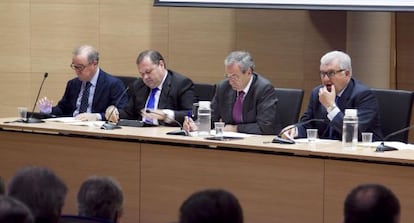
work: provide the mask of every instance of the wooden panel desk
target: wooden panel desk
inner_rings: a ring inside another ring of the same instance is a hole
[[[37,165],[48,166],[63,178],[70,188],[63,213],[76,213],[76,194],[80,184],[89,175],[112,175],[122,184],[126,201],[122,222],[164,223],[178,220],[178,208],[182,201],[194,191],[212,187],[228,189],[238,197],[243,207],[246,222],[312,222],[316,223],[341,221],[343,200],[348,192],[357,184],[370,182],[383,183],[395,191],[402,204],[402,222],[411,222],[414,218],[414,213],[410,212],[414,205],[414,196],[412,192],[414,175],[414,151],[405,151],[375,153],[372,148],[359,148],[355,150],[343,150],[338,141],[322,141],[310,146],[306,143],[291,145],[264,143],[271,140],[273,136],[254,136],[239,140],[221,142],[206,140],[199,137],[173,136],[164,134],[174,128],[159,127],[141,128],[124,127],[117,130],[102,130],[96,127],[74,126],[56,123],[27,124],[23,123],[3,123],[12,119],[0,119],[0,128],[1,152],[0,174],[7,179],[20,167],[28,165]]]

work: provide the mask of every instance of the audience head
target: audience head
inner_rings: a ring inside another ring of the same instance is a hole
[[[93,217],[100,218],[116,222],[122,213],[123,203],[123,194],[121,189],[118,183],[113,179],[109,177],[103,177],[93,176],[87,179],[81,186],[78,192],[77,198],[78,206],[78,213],[80,216]]]
[[[320,73],[322,84],[326,86],[330,90],[331,86],[334,85],[337,94],[345,88],[349,81],[352,75],[352,69],[350,56],[345,53],[340,51],[332,51],[327,53],[321,58],[320,63]]]
[[[90,81],[94,76],[97,70],[99,61],[99,53],[96,49],[91,46],[87,45],[84,45],[77,47],[73,52],[72,62],[71,67],[76,73],[78,77],[81,81]]]
[[[232,194],[224,190],[218,189],[209,189],[194,193],[188,198],[184,201],[180,208],[180,218],[179,223],[243,223],[243,216],[242,209],[236,197]]]
[[[30,210],[29,209],[26,205],[19,201],[11,197],[4,196],[0,196],[0,222],[3,223],[33,223],[34,221],[33,217]]]
[[[344,223],[398,223],[400,214],[400,206],[398,198],[394,194],[391,190],[381,185],[375,184],[364,184],[358,186],[351,191],[346,198],[344,208]]]
[[[242,51],[233,51],[226,57],[224,62],[225,64],[225,72],[231,86],[234,90],[238,91],[242,91],[246,87],[250,80],[255,67],[254,62],[251,56],[248,52]]]
[[[138,71],[143,81],[148,87],[152,89],[158,87],[161,83],[167,73],[165,61],[162,55],[158,51],[152,50],[147,50],[140,53],[136,61]]]
[[[4,195],[5,193],[5,185],[3,180],[1,176],[0,179],[0,195]]]
[[[19,200],[28,206],[32,213],[37,223],[54,223],[58,222],[67,192],[67,188],[63,181],[49,169],[40,167],[29,167],[20,170],[13,176],[9,182],[7,190],[9,196],[11,196]]]

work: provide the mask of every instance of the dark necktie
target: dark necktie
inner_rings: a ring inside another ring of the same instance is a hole
[[[232,113],[233,119],[237,125],[243,121],[242,115],[243,105],[244,93],[245,92],[241,91],[239,92],[233,107],[233,111]]]
[[[83,91],[82,95],[81,102],[79,110],[79,113],[83,113],[87,111],[89,98],[89,95],[91,84],[90,82],[86,82],[86,84]]]
[[[149,99],[147,103],[146,109],[147,109],[151,110],[155,108],[155,96],[157,92],[160,89],[156,88],[153,88],[151,91]],[[147,119],[149,118],[145,119],[146,122],[151,122],[152,124],[153,120],[151,119]]]

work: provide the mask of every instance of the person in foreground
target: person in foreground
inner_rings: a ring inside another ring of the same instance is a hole
[[[152,50],[147,50],[140,53],[136,61],[138,71],[141,77],[134,82],[130,91],[130,97],[127,106],[123,109],[115,108],[115,106],[110,106],[106,111],[107,119],[115,123],[120,119],[127,119],[140,120],[157,125],[161,124],[164,125],[178,126],[177,121],[181,124],[188,112],[192,110],[192,106],[194,101],[194,88],[192,80],[182,75],[171,70],[167,69],[166,63],[163,57],[158,51]]]
[[[119,79],[110,75],[98,67],[99,59],[99,52],[91,46],[84,45],[75,49],[73,53],[72,62],[70,66],[76,73],[77,77],[67,82],[65,93],[57,105],[53,107],[53,102],[46,97],[39,100],[37,104],[41,113],[52,114],[59,116],[72,116],[80,120],[88,121],[105,120],[105,111],[108,106],[118,103],[118,107],[123,108],[127,103],[128,99],[126,94],[123,94],[125,88],[123,82]]]
[[[347,196],[344,203],[344,216],[343,223],[400,223],[400,207],[399,200],[391,190],[382,185],[376,184],[362,184],[353,189]]]
[[[242,209],[236,197],[231,193],[227,191],[220,189],[208,189],[197,192],[193,194],[184,201],[181,206],[179,212],[179,223],[243,223],[243,214]]]
[[[18,200],[15,199],[11,197],[5,196],[0,195],[0,222],[3,223],[33,223],[34,221],[33,217],[28,207],[24,204]]]
[[[284,138],[306,138],[306,129],[317,129],[319,138],[339,140],[342,139],[342,127],[345,109],[357,109],[359,139],[362,132],[373,132],[373,140],[382,140],[379,112],[377,100],[371,89],[361,83],[352,77],[352,72],[351,59],[346,53],[339,51],[332,51],[325,54],[320,61],[320,76],[322,84],[312,90],[308,105],[298,124],[285,127],[279,134]],[[314,121],[305,124],[301,124],[309,121],[313,119],[324,119],[324,122]]]
[[[224,60],[225,67],[226,79],[217,84],[216,91],[212,101],[211,107],[212,113],[211,117],[212,123],[219,121],[223,121],[225,125],[224,131],[228,131],[255,134],[276,134],[280,129],[276,116],[276,108],[278,100],[274,88],[270,82],[260,75],[254,72],[255,66],[253,59],[248,52],[240,51],[233,51]],[[185,130],[190,131],[196,130],[191,121],[187,116],[183,126]]]
[[[27,167],[16,172],[9,182],[7,188],[7,195],[21,201],[29,207],[35,219],[35,223],[58,223],[64,203],[68,188],[61,179],[52,171],[46,168],[38,167]]]
[[[104,219],[115,223],[118,222],[122,214],[123,206],[123,194],[121,189],[118,183],[113,179],[109,177],[104,177],[92,176],[82,183],[77,195],[77,199],[78,215],[81,216],[97,218]]]

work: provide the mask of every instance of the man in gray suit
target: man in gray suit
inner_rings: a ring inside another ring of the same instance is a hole
[[[165,61],[162,55],[158,52],[154,50],[147,50],[140,53],[136,62],[139,73],[141,77],[134,82],[130,90],[130,97],[127,106],[122,110],[118,110],[112,106],[108,107],[106,114],[107,119],[116,123],[119,118],[126,119],[142,120],[156,125],[161,124],[166,125],[179,126],[174,120],[182,123],[188,112],[191,112],[194,99],[194,91],[193,82],[188,78],[178,73],[167,69]]]
[[[211,106],[212,112],[211,122],[223,121],[225,124],[225,131],[229,131],[254,134],[276,134],[280,129],[276,116],[276,107],[278,100],[274,88],[270,82],[260,75],[254,72],[255,65],[251,56],[248,52],[240,51],[234,51],[229,54],[224,61],[225,65],[226,79],[217,84],[215,96],[213,97]],[[187,119],[184,124],[184,129],[192,131],[191,123]]]

